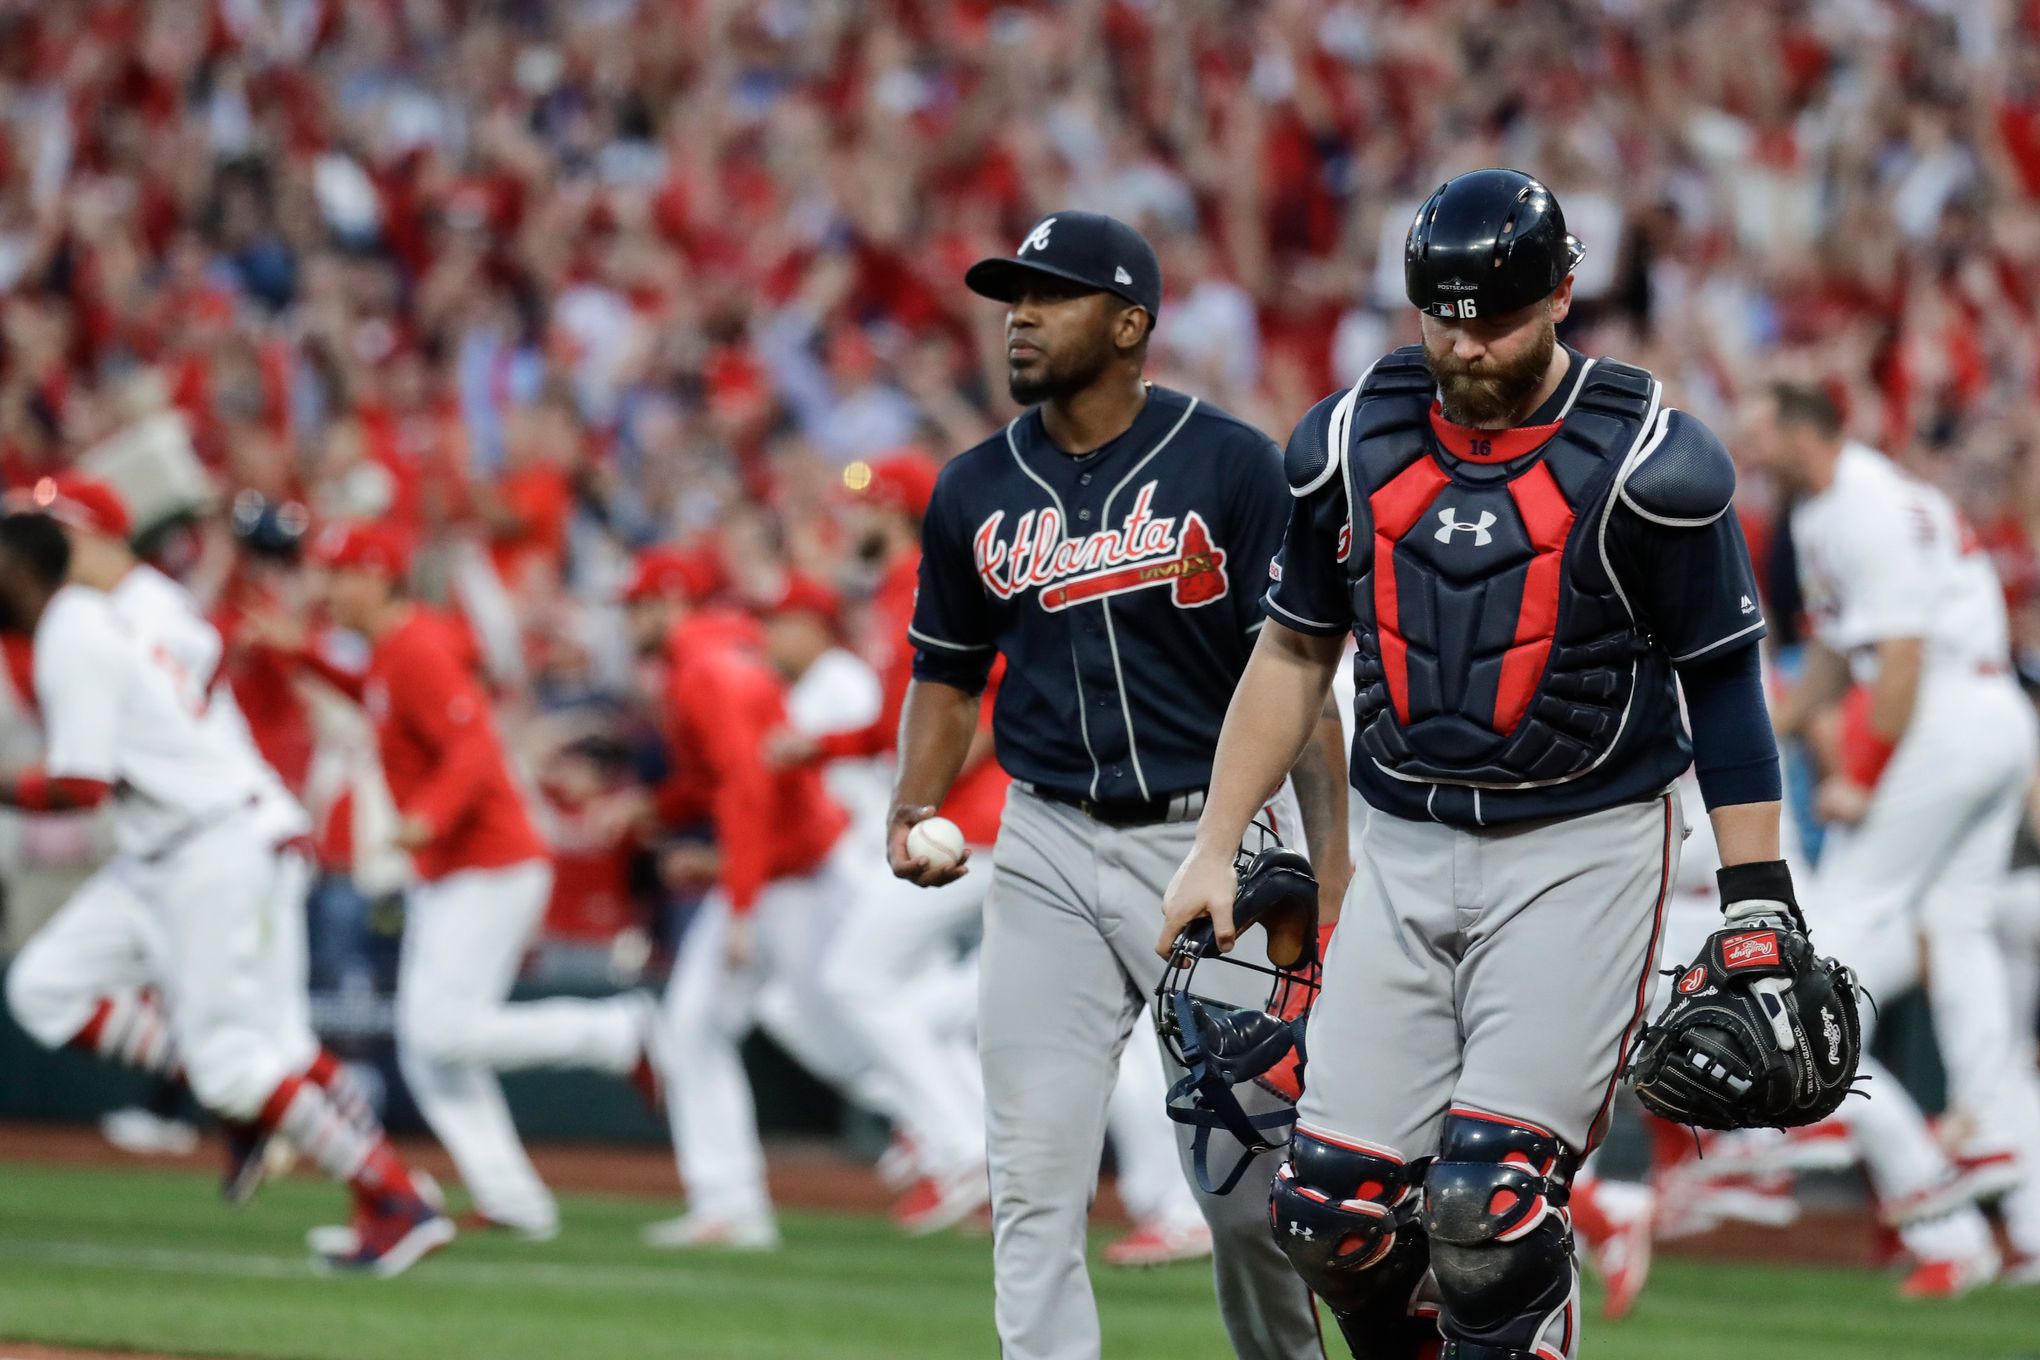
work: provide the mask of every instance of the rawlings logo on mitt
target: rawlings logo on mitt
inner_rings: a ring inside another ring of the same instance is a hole
[[[1640,1034],[1625,1072],[1645,1107],[1666,1119],[1703,1128],[1794,1127],[1817,1122],[1835,1111],[1853,1086],[1862,1050],[1857,989],[1853,973],[1835,960],[1818,956],[1802,931],[1786,926],[1774,929],[1727,928],[1716,933],[1690,967],[1680,970],[1674,996],[1663,1015]]]

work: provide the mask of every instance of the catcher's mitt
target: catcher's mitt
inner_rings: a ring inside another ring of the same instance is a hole
[[[1720,871],[1726,924],[1710,938],[1699,957],[1676,976],[1675,995],[1660,1017],[1640,1034],[1625,1073],[1645,1107],[1666,1119],[1703,1128],[1794,1127],[1818,1122],[1832,1113],[1852,1089],[1862,1051],[1856,978],[1842,963],[1817,955],[1805,932],[1782,863],[1738,866]]]

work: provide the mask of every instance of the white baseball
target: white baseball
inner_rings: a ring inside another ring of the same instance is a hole
[[[909,856],[924,860],[933,868],[946,869],[960,860],[966,847],[961,829],[950,819],[934,816],[915,823],[908,831],[906,846]]]

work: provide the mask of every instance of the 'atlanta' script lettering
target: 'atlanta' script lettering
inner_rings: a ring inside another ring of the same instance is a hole
[[[1125,519],[1118,526],[1102,529],[1083,537],[1065,537],[1062,515],[1055,507],[1026,511],[1016,519],[1010,538],[1000,535],[1006,512],[998,510],[981,523],[972,540],[975,565],[988,590],[1002,601],[1031,588],[1046,586],[1064,578],[1157,557],[1174,556],[1178,551],[1178,518],[1153,516],[1152,504],[1158,483],[1151,480],[1140,488]]]

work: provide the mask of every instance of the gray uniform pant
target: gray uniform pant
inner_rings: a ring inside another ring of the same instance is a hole
[[[1298,1122],[1315,1131],[1384,1148],[1406,1161],[1436,1153],[1443,1118],[1454,1106],[1535,1124],[1582,1153],[1607,1117],[1623,1052],[1644,1018],[1655,984],[1664,909],[1677,867],[1684,826],[1675,793],[1564,820],[1471,832],[1371,811],[1357,850],[1355,875],[1326,959],[1323,989],[1308,1024],[1308,1071]]]
[[[1118,830],[1015,786],[1008,798],[987,902],[981,969],[981,1034],[994,1223],[997,1324],[1005,1360],[1093,1360],[1101,1354],[1099,1321],[1085,1263],[1085,1234],[1105,1129],[1106,1109],[1123,1046],[1137,1023],[1147,1032],[1146,1006],[1164,965],[1153,949],[1161,930],[1161,894],[1195,838],[1194,808],[1179,821]],[[1315,1360],[1323,1355],[1312,1300],[1273,1241],[1268,1224],[1269,1185],[1281,1154],[1265,1152],[1228,1197],[1198,1196],[1214,1235],[1216,1293],[1224,1324],[1239,1360]],[[1198,973],[1199,992],[1235,1004],[1260,1004],[1268,980],[1242,970],[1208,966]],[[1210,1156],[1215,1169],[1229,1168],[1238,1146],[1218,1132]],[[1188,1175],[1188,1131],[1181,1138]],[[1171,1082],[1182,1071],[1170,1061]]]

